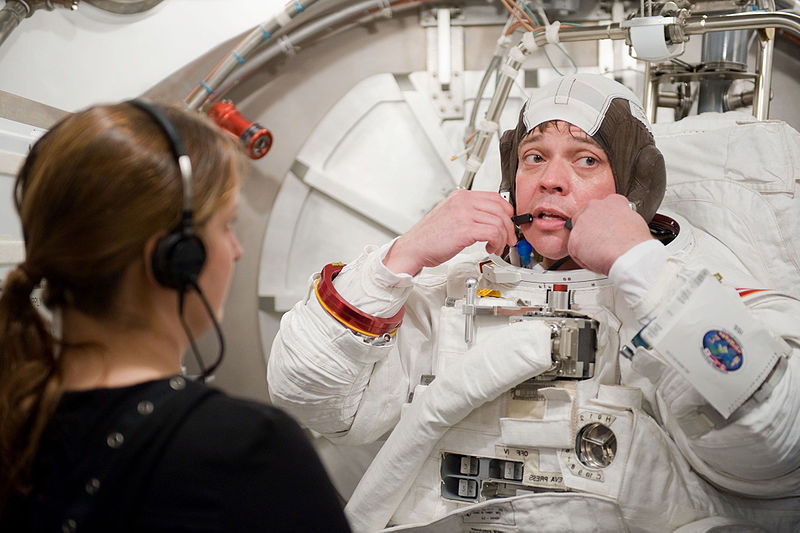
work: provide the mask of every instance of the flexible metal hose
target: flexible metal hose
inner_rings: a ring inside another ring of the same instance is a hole
[[[310,7],[315,4],[318,0],[305,0],[301,3],[296,0],[287,3],[278,14],[266,22],[255,27],[215,68],[200,84],[195,87],[185,100],[185,105],[191,109],[199,109],[232,72],[238,66],[244,63],[255,50],[293,19],[303,13]]]
[[[16,0],[7,0],[5,5],[0,11],[0,46],[6,40],[11,33],[29,13],[29,7],[25,4]]]

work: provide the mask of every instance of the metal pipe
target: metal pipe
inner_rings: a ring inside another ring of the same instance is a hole
[[[746,12],[711,16],[707,15],[688,17],[683,24],[683,30],[686,35],[701,35],[706,33],[732,30],[777,28],[784,29],[800,36],[800,15],[787,12]],[[627,32],[625,28],[620,28],[618,23],[612,23],[605,26],[586,26],[580,27],[562,26],[559,31],[559,42],[572,42],[603,39],[622,40],[627,39]],[[546,34],[542,32],[535,35],[536,43],[540,46],[547,44]]]
[[[332,37],[334,33],[343,29],[338,27],[331,31],[335,27],[343,21],[349,20],[368,9],[384,4],[383,0],[366,0],[361,2],[333,12],[297,29],[290,34],[285,36],[285,41],[275,43],[259,51],[249,59],[245,67],[237,71],[237,78],[219,86],[215,91],[215,101],[221,98],[243,79],[247,78],[250,74],[280,55],[290,53],[286,50],[285,42],[289,42],[293,46],[311,39],[324,31],[327,38]],[[410,10],[418,6],[422,2],[416,1],[392,8],[393,13]],[[381,13],[371,13],[364,18],[383,17]],[[358,22],[365,22],[361,18]]]
[[[0,45],[8,38],[11,33],[30,12],[28,5],[16,0],[7,0],[4,7],[0,11]]]
[[[758,75],[753,97],[752,110],[755,117],[760,120],[764,120],[768,119],[771,96],[772,76],[772,68],[774,49],[774,36],[775,28],[758,31],[759,47],[759,52],[757,70]],[[758,6],[764,10],[775,11],[775,0],[757,0]]]
[[[186,107],[197,110],[203,103],[239,64],[243,63],[252,52],[260,45],[292,20],[317,2],[317,0],[305,0],[302,4],[296,0],[287,3],[279,13],[268,21],[255,27],[222,61],[203,81],[192,90],[185,100]]]
[[[530,33],[526,33],[517,45],[509,50],[504,68],[499,69],[500,79],[486,113],[484,127],[479,126],[475,140],[467,156],[466,163],[466,168],[459,185],[460,189],[471,189],[475,177],[487,153],[490,141],[495,132],[498,121],[506,102],[514,81],[518,72],[525,59],[537,46],[534,41],[535,37]]]
[[[558,35],[559,41],[564,42],[571,42],[608,39],[617,40],[623,40],[627,38],[628,33],[626,29],[619,27],[619,23],[612,23],[605,26],[583,26],[579,27],[573,26],[561,26]],[[540,46],[547,44],[547,38],[545,32],[535,34],[536,44]]]
[[[772,60],[774,49],[774,29],[764,31],[773,35],[763,35],[759,31],[759,64],[757,81],[753,97],[753,115],[760,120],[765,120],[769,118],[769,112],[771,95],[772,67]]]
[[[678,108],[682,103],[682,98],[680,94],[676,92],[660,92],[658,96],[658,104],[662,107]]]
[[[687,35],[700,34],[718,31],[730,30],[778,28],[787,30],[800,36],[800,15],[794,13],[784,12],[745,12],[720,15],[716,16],[706,16],[690,17],[686,19],[684,30]]]
[[[36,11],[40,9],[54,10],[59,5],[73,11],[77,9],[79,0],[6,0],[4,7],[0,11],[0,45],[4,42],[15,28],[20,24],[23,19],[31,16]]]
[[[724,97],[724,105],[726,111],[740,108],[750,106],[753,104],[754,93],[753,89],[748,91],[744,91],[737,93],[732,93],[729,91]]]
[[[653,78],[651,66],[649,62],[645,62],[644,77],[644,85],[643,89],[644,93],[642,99],[645,113],[651,124],[656,122],[657,109],[659,101],[659,93],[657,80]]]
[[[731,30],[733,31],[715,32],[702,35],[702,47],[701,62],[705,65],[723,69],[727,68],[744,69],[747,64],[748,43],[753,30]],[[722,112],[724,107],[723,100],[725,93],[732,83],[731,79],[705,79],[700,82],[698,97],[698,113],[709,112]]]

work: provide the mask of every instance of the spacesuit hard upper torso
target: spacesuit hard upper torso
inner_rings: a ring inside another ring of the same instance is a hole
[[[355,530],[375,530],[386,524],[429,524],[427,531],[514,531],[605,530],[666,531],[695,523],[699,532],[715,525],[751,523],[774,532],[800,527],[800,499],[788,497],[800,493],[796,431],[790,429],[800,407],[796,389],[797,361],[785,341],[770,341],[769,377],[751,386],[759,392],[724,419],[644,342],[631,341],[677,291],[698,290],[700,266],[721,273],[727,286],[761,289],[734,257],[716,241],[677,217],[682,232],[666,247],[671,257],[648,295],[631,305],[610,279],[587,271],[546,271],[518,268],[498,260],[457,259],[419,277],[406,301],[406,317],[394,343],[357,349],[341,326],[329,322],[312,296],[285,319],[270,360],[270,384],[273,400],[337,443],[372,441],[397,424],[350,499],[347,510]],[[796,342],[800,302],[763,290],[739,296],[757,318],[768,323],[773,335]],[[726,325],[710,316],[696,316],[695,322],[709,321],[706,329],[723,331]],[[303,365],[317,367],[314,385],[302,384]],[[355,261],[355,269],[370,271],[370,253]],[[329,410],[316,407],[325,398],[335,406]],[[295,346],[306,327],[305,346]],[[323,356],[319,339],[329,339]],[[332,362],[347,353],[348,363]]]

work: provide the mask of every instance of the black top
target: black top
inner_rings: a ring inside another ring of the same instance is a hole
[[[0,518],[0,531],[74,532],[257,532],[261,531],[350,532],[333,488],[317,456],[300,427],[287,414],[269,406],[234,398],[212,388],[177,377],[124,387],[65,393],[43,438],[33,471],[33,494],[10,499]]]

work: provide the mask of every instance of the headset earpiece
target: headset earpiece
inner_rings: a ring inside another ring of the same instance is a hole
[[[195,234],[186,235],[181,231],[175,231],[158,240],[151,259],[153,274],[158,283],[165,287],[185,291],[187,286],[195,284],[204,265],[206,257],[205,247],[201,239]]]

